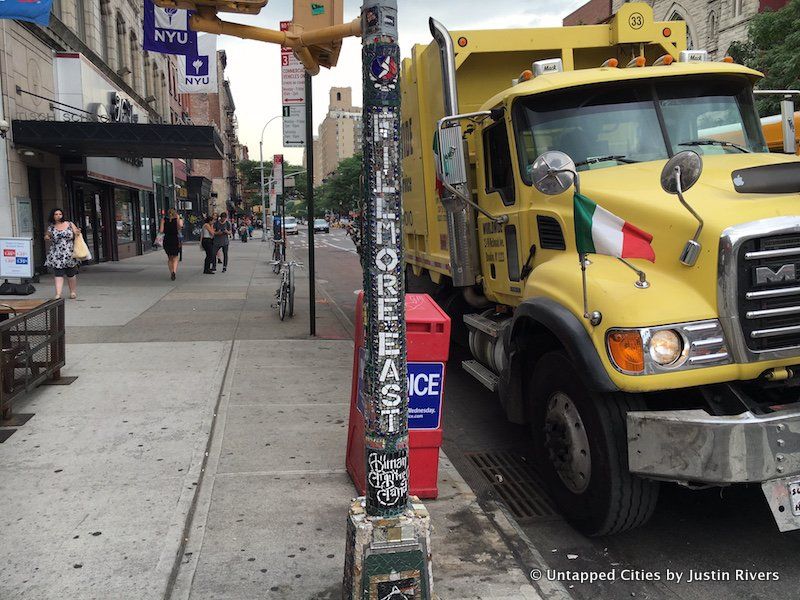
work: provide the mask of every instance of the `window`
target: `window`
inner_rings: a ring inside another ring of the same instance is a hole
[[[485,129],[483,136],[486,171],[486,193],[499,192],[503,203],[508,206],[515,203],[514,190],[514,180],[508,134],[505,121],[501,121]]]
[[[741,16],[743,11],[743,4],[742,0],[732,0],[733,14],[734,18]]]
[[[693,39],[694,37],[690,26],[688,21],[686,25],[687,29],[687,49],[694,49],[695,47]],[[676,11],[671,14],[668,20],[671,21],[687,21],[680,12]]]
[[[341,101],[342,97],[340,92],[337,92],[336,97],[337,101]]]
[[[741,153],[736,147],[706,143],[712,140],[740,145],[752,152],[767,152],[749,83],[740,77],[705,79],[696,77],[672,78],[651,82],[632,82],[626,85],[587,87],[532,96],[518,100],[513,108],[522,176],[530,184],[529,170],[537,156],[548,150],[558,150],[566,153],[574,160],[579,171],[613,167],[627,163],[663,160],[672,154],[689,149],[704,154]],[[664,128],[659,124],[659,112],[663,116]]]
[[[84,0],[76,0],[75,11],[76,25],[75,32],[80,39],[84,41],[86,40],[86,24],[85,19],[86,13]]]
[[[116,62],[117,60],[116,69],[118,71],[122,69],[126,66],[126,55],[125,50],[126,38],[125,34],[126,30],[125,24],[121,16],[117,13],[116,22]]]
[[[717,27],[716,14],[713,12],[711,12],[709,17],[708,30],[708,39],[707,43],[708,47],[717,47]]]
[[[62,0],[53,0],[51,6],[52,14],[60,20],[62,19]]]
[[[135,234],[134,209],[130,191],[121,189],[114,189],[115,217],[117,238],[118,244],[123,244],[135,242]]]
[[[110,57],[110,41],[109,30],[110,24],[108,18],[110,14],[109,4],[109,0],[100,0],[99,4],[100,26],[100,55],[104,62],[108,64]]]
[[[138,91],[141,89],[143,75],[142,70],[141,55],[137,39],[135,33],[131,32],[129,40],[130,44],[130,67],[132,72],[130,82],[132,87]]]

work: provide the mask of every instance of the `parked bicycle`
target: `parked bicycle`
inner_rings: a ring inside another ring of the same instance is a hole
[[[281,282],[276,294],[277,303],[276,305],[279,311],[279,316],[282,322],[288,313],[289,317],[294,316],[294,304],[295,288],[294,267],[303,267],[302,263],[294,261],[271,261],[274,269],[276,264],[281,274]]]
[[[273,258],[272,256],[273,273],[278,274],[281,268],[281,263],[284,257],[283,254],[283,247],[284,241],[277,237],[274,241]]]

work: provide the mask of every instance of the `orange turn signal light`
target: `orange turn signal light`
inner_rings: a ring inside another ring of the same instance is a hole
[[[630,61],[627,65],[627,68],[638,67],[644,67],[646,64],[646,58],[643,56],[637,56]]]
[[[616,58],[609,58],[609,59],[605,61],[602,65],[602,67],[615,68],[619,67],[618,66],[619,62]]]
[[[461,47],[466,47],[468,44],[468,40],[467,38],[462,36],[463,37],[459,37],[457,42],[460,48]]]
[[[662,31],[662,35],[665,37],[670,37],[672,33],[671,28],[667,27],[665,27]]]
[[[725,56],[722,60],[722,62],[726,63],[731,64],[735,62],[732,56]]]
[[[609,333],[607,338],[609,351],[616,366],[623,371],[638,373],[642,372],[644,368],[644,362],[643,345],[640,332],[636,330],[631,330],[625,331],[617,330]]]
[[[519,78],[519,82],[529,81],[529,80],[533,78],[533,74],[531,70],[525,70],[520,74]]]

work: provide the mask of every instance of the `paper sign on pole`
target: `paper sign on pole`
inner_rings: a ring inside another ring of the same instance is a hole
[[[283,147],[305,147],[305,69],[300,61],[295,56],[291,48],[281,47],[281,60],[283,120]],[[280,26],[281,31],[288,31],[292,21],[281,21]]]
[[[216,45],[217,35],[203,35],[198,37],[197,48],[197,55],[178,56],[178,93],[218,93],[217,74]]]
[[[273,179],[275,191],[276,194],[284,194],[283,183],[283,155],[278,154],[273,157]]]
[[[32,238],[0,238],[0,278],[11,278],[30,279],[34,277]]]
[[[269,210],[272,215],[276,214],[277,210],[277,196],[275,188],[275,185],[271,183],[269,191]]]

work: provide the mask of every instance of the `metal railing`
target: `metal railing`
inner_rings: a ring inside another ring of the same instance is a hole
[[[49,378],[59,378],[60,370],[65,364],[65,332],[64,299],[49,301],[32,310],[18,313],[10,318],[0,322],[0,415],[4,419],[10,415],[13,402],[23,394],[33,389]]]

